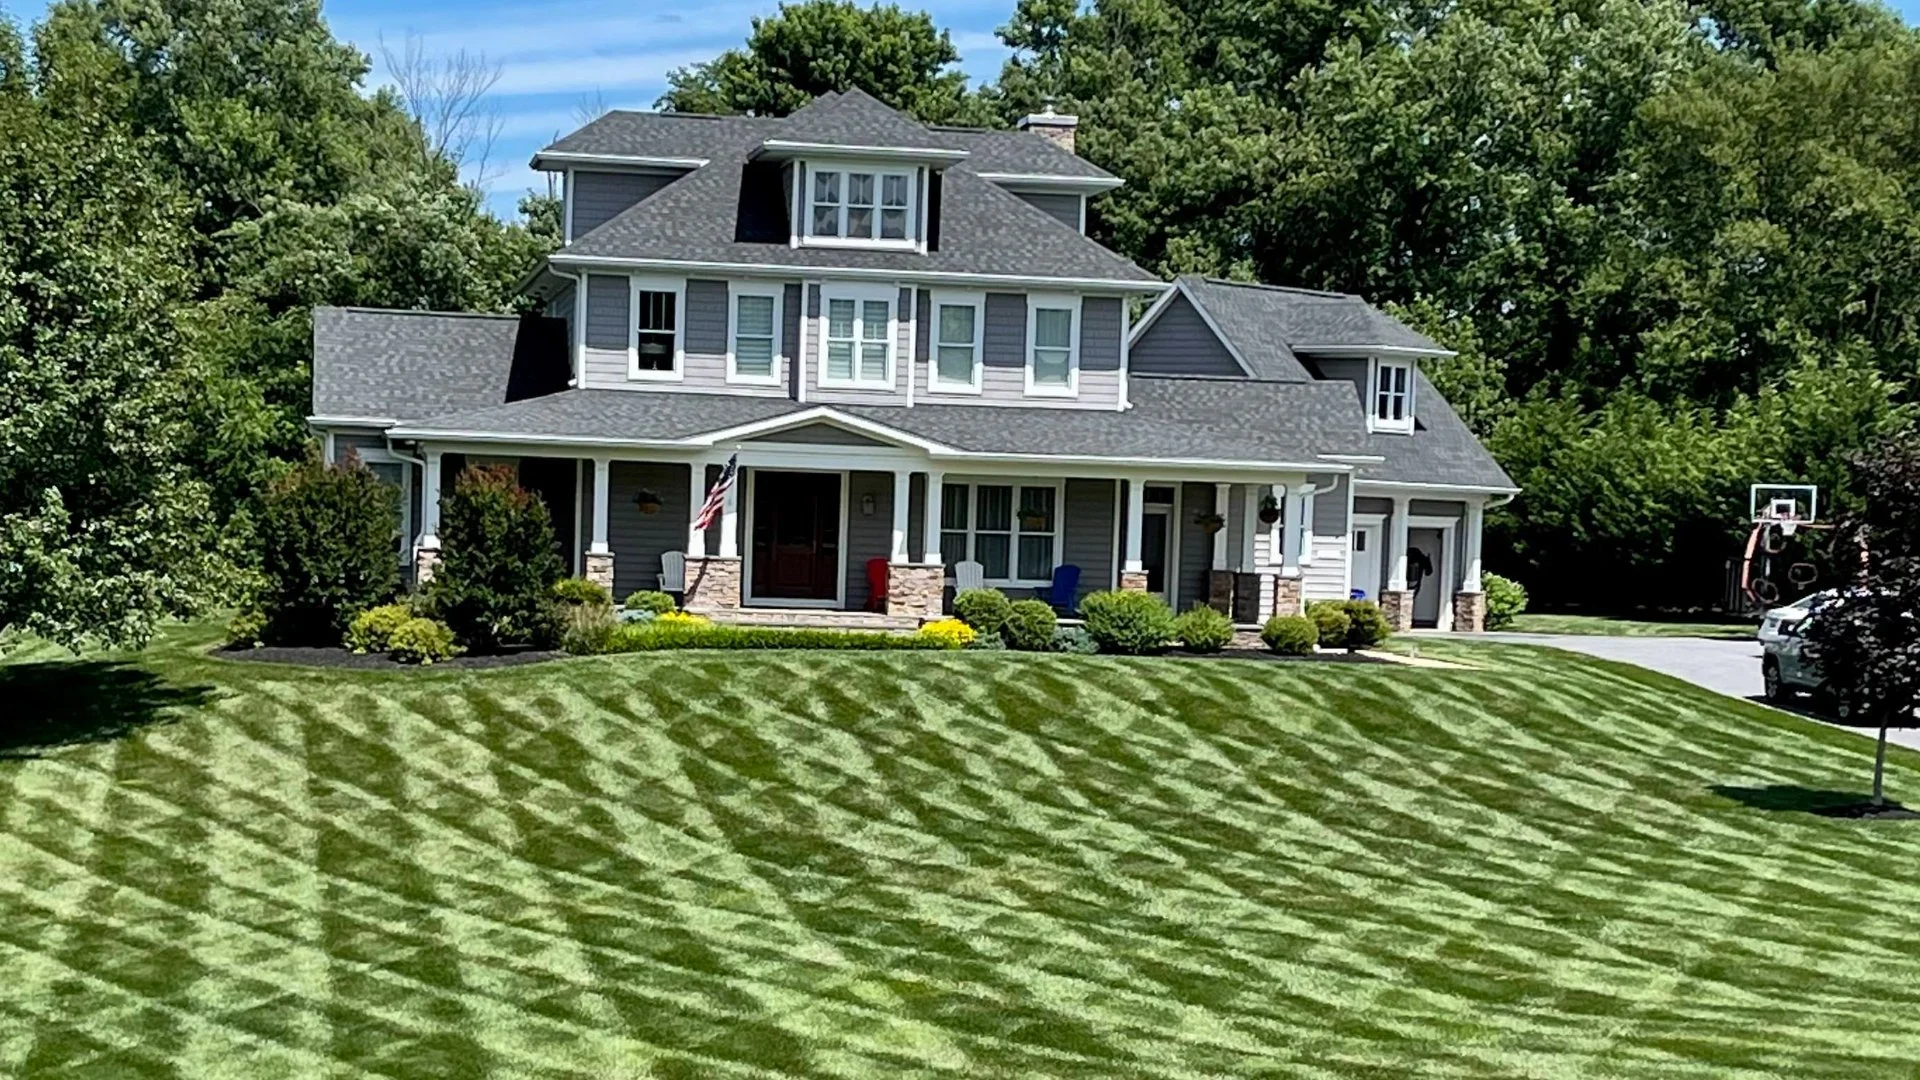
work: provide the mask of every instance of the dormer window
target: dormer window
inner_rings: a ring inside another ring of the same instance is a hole
[[[1371,364],[1371,400],[1370,429],[1378,431],[1412,432],[1414,424],[1412,361],[1377,358]]]
[[[801,242],[857,244],[909,245],[914,244],[914,170],[891,171],[869,167],[809,165],[808,202],[804,219],[807,229]]]

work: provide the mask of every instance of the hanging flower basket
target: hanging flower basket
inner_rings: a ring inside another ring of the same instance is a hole
[[[1047,522],[1045,515],[1036,513],[1024,513],[1018,516],[1023,529],[1032,530],[1045,529]]]
[[[634,500],[637,507],[642,514],[651,515],[659,513],[662,508],[662,500],[660,495],[647,489],[642,489],[636,495]]]
[[[1200,513],[1195,516],[1192,522],[1208,534],[1213,534],[1222,530],[1226,524],[1226,519],[1222,515],[1215,513]]]
[[[1281,516],[1281,509],[1276,499],[1269,495],[1263,498],[1258,513],[1259,521],[1267,525],[1272,525],[1279,521]]]

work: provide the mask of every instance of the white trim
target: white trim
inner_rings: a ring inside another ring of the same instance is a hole
[[[323,433],[323,460],[326,465],[337,465],[336,438],[334,431],[328,430]]]
[[[790,359],[784,355],[784,285],[740,282],[728,282],[728,295],[726,370],[726,382],[732,385],[781,386],[782,367]],[[772,302],[772,338],[769,370],[766,375],[742,375],[737,368],[737,349],[739,302],[743,297],[771,298]]]
[[[1131,340],[1131,311],[1129,302],[1123,298],[1120,302],[1121,327],[1120,348],[1120,366],[1116,407],[1118,411],[1125,411],[1131,408],[1130,396]]]
[[[983,392],[985,301],[985,292],[954,290],[936,290],[931,292],[929,304],[929,347],[927,385],[929,394],[957,394],[978,395]],[[954,383],[942,379],[939,374],[940,332],[940,310],[942,306],[971,307],[974,313],[971,378],[967,383]]]
[[[588,553],[598,555],[612,555],[609,538],[611,483],[611,459],[606,456],[594,457],[593,492],[592,535],[587,549]]]
[[[1024,395],[1028,397],[1078,398],[1082,315],[1081,297],[1075,295],[1029,292],[1027,298],[1025,351],[1023,361]],[[1068,310],[1070,317],[1070,330],[1068,348],[1068,380],[1065,386],[1037,383],[1035,376],[1035,359],[1038,311],[1043,310]]]
[[[1209,330],[1247,377],[1254,377],[1254,371],[1229,337],[1225,334],[1200,300],[1183,281],[1176,280],[1171,289],[1164,293],[1152,304],[1132,330],[1129,344],[1139,339],[1159,318],[1172,303],[1176,296],[1184,296]]]
[[[1434,572],[1442,587],[1437,607],[1435,628],[1443,631],[1452,630],[1453,604],[1455,593],[1453,568],[1454,552],[1458,539],[1456,533],[1460,519],[1458,517],[1408,514],[1406,518],[1407,530],[1424,529],[1437,530],[1442,538],[1439,565]]]
[[[574,174],[571,168],[563,169],[563,246],[572,243],[574,235],[573,217],[575,191]]]
[[[741,531],[747,539],[741,550],[742,565],[741,602],[743,607],[780,608],[805,608],[840,610],[845,609],[850,513],[850,471],[845,469],[755,465],[746,472],[746,506],[741,513],[744,523]],[[839,482],[838,540],[836,546],[836,596],[831,599],[789,598],[765,598],[752,596],[754,555],[756,546],[753,542],[755,495],[758,475],[762,472],[809,472],[838,475]]]
[[[969,560],[978,562],[977,543],[979,532],[978,489],[983,486],[1010,488],[1009,523],[1006,531],[991,530],[988,534],[1008,536],[1007,578],[983,577],[983,584],[988,587],[1017,589],[1046,587],[1051,584],[1054,573],[1065,561],[1066,510],[1065,477],[1055,477],[1015,475],[946,474],[942,483],[966,487],[967,527],[963,530],[935,530],[965,532],[964,551],[957,553],[946,549],[939,539],[942,559],[954,562]],[[1027,532],[1019,523],[1020,493],[1022,488],[1049,489],[1054,492],[1052,529],[1047,532]],[[1018,577],[1020,540],[1027,536],[1049,536],[1052,540],[1052,564],[1044,580]]]
[[[1079,291],[1099,294],[1158,295],[1173,287],[1167,283],[1147,280],[1045,277],[1014,274],[988,274],[965,272],[898,270],[867,267],[799,267],[774,264],[581,255],[558,252],[548,257],[551,264],[617,274],[638,269],[680,273],[691,276],[791,278],[796,269],[848,280],[876,280],[934,285],[947,284],[961,287],[984,288],[997,286]]]
[[[903,288],[908,300],[904,321],[907,345],[902,362],[905,370],[906,406],[911,409],[914,405],[917,376],[917,334],[920,315],[920,293],[919,289]]]
[[[818,366],[818,380],[820,388],[839,389],[893,390],[897,384],[899,341],[898,287],[838,284],[822,286],[817,331],[821,360]],[[828,362],[831,303],[837,300],[855,303],[854,347],[851,356],[852,376],[844,379],[831,376]],[[887,328],[884,343],[886,350],[886,374],[883,380],[862,379],[861,347],[872,340],[865,337],[864,305],[871,302],[884,302],[887,308]]]
[[[1351,545],[1351,534],[1355,520],[1355,485],[1350,477],[1346,485],[1345,518],[1349,536],[1349,545],[1343,573],[1345,588],[1343,597],[1350,597],[1352,589],[1352,573],[1353,565]]]
[[[796,249],[801,245],[802,221],[807,199],[806,190],[807,177],[805,161],[796,160],[789,163],[791,182],[791,190],[788,202],[788,209],[790,225],[790,248]]]
[[[1385,541],[1386,514],[1354,514],[1350,516],[1347,555],[1346,595],[1350,596],[1355,586],[1354,570],[1359,563],[1355,555],[1362,554],[1369,556],[1372,560],[1374,572],[1372,576],[1374,584],[1366,599],[1378,602],[1386,581],[1385,554],[1380,545]],[[1374,538],[1371,550],[1363,553],[1357,552],[1354,543],[1354,537],[1363,532],[1370,534]]]
[[[1368,360],[1368,371],[1366,401],[1366,416],[1368,431],[1381,433],[1412,434],[1415,428],[1415,392],[1417,364],[1414,360],[1392,360],[1379,356],[1370,356]],[[1406,371],[1402,405],[1403,416],[1397,420],[1384,418],[1379,415],[1380,373],[1387,368]]]
[[[810,375],[808,338],[809,322],[808,310],[814,290],[819,283],[803,279],[800,288],[800,305],[798,355],[798,369],[794,392],[796,401],[801,404],[807,404]]]
[[[332,426],[377,429],[389,428],[398,425],[400,420],[393,418],[350,416],[310,415],[306,418],[309,426]]]
[[[823,157],[805,159],[807,185],[798,198],[802,214],[793,221],[792,238],[802,247],[895,250],[917,250],[920,246],[919,187],[922,170],[916,167],[888,166],[839,158]],[[813,181],[820,172],[837,176],[837,201],[831,205],[837,208],[836,232],[818,235],[814,230],[814,216],[817,203],[812,194]],[[849,233],[851,179],[854,174],[869,176],[872,182],[871,230],[869,235],[855,236]],[[903,236],[890,238],[881,235],[883,213],[889,208],[884,201],[886,180],[896,176],[908,184],[905,205],[891,208],[904,211]]]
[[[1414,347],[1373,344],[1343,344],[1335,346],[1320,346],[1295,350],[1305,355],[1318,357],[1354,359],[1375,355],[1417,358],[1446,358],[1459,355],[1456,351],[1440,348],[1430,349]]]
[[[1086,235],[1087,227],[1088,197],[1083,194],[1078,199],[1078,230],[1082,235]]]
[[[627,351],[629,381],[654,382],[681,382],[685,375],[686,280],[635,274],[629,276],[629,301]],[[671,293],[675,296],[673,366],[669,371],[643,371],[639,366],[637,336],[639,332],[640,298],[642,292]]]
[[[573,540],[571,557],[572,573],[575,577],[584,576],[584,557],[586,545],[583,541],[582,528],[584,501],[582,491],[585,485],[585,459],[575,457],[576,473],[572,492],[574,505]]]
[[[1519,488],[1404,481],[1380,481],[1355,478],[1354,485],[1368,492],[1387,493],[1403,490],[1424,494],[1428,492],[1451,492],[1464,496],[1473,494],[1492,495],[1515,495],[1519,493]]]
[[[709,165],[709,159],[703,158],[673,157],[544,150],[535,153],[529,167],[536,170],[555,171],[544,167],[548,165],[586,165],[679,170],[683,171],[697,169]]]
[[[1055,193],[1071,192],[1086,195],[1110,191],[1124,186],[1125,181],[1116,177],[1080,177],[1039,174],[992,172],[975,172],[974,175],[1014,192]]]
[[[752,157],[767,157],[778,159],[803,155],[817,155],[840,159],[853,158],[887,162],[952,164],[967,159],[968,151],[858,144],[854,145],[836,144],[770,138],[763,141]]]
[[[572,378],[569,385],[576,387],[585,387],[586,325],[588,274],[582,273],[572,276],[574,296],[574,317],[570,326],[572,362]]]

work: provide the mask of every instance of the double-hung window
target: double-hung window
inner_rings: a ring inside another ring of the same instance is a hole
[[[913,176],[910,172],[815,166],[808,170],[807,238],[818,238],[909,243],[912,229]]]
[[[895,295],[892,291],[849,291],[827,290],[822,297],[820,336],[822,344],[821,386],[832,386],[888,389],[893,386],[893,355],[896,330],[893,315]]]
[[[683,351],[681,332],[684,284],[678,281],[634,277],[631,285],[629,311],[630,323],[630,377],[636,379],[678,379],[681,374],[680,362]]]
[[[932,389],[941,392],[979,393],[982,385],[983,298],[979,294],[934,293],[932,297],[931,347],[932,351]]]
[[[1371,425],[1375,430],[1398,431],[1412,431],[1414,424],[1412,377],[1412,362],[1381,359],[1376,359],[1372,366],[1372,402]]]
[[[980,562],[986,582],[1002,585],[1041,585],[1049,582],[1060,560],[1060,488],[1053,484],[948,483],[942,488],[941,551],[949,565],[967,559]]]
[[[1031,395],[1048,396],[1074,396],[1078,387],[1078,360],[1079,304],[1076,298],[1033,295],[1029,298],[1026,378],[1026,392]]]
[[[782,304],[782,289],[778,286],[736,285],[731,290],[730,343],[728,377],[731,382],[772,384],[777,382]]]

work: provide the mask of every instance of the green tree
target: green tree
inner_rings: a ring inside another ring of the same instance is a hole
[[[907,12],[892,3],[864,7],[852,0],[804,0],[782,4],[775,15],[754,18],[745,48],[728,50],[712,61],[673,71],[658,106],[670,111],[784,116],[825,92],[858,88],[926,122],[979,123],[993,116],[988,104],[968,91],[966,75],[958,69],[959,54],[948,35],[925,12]]]

